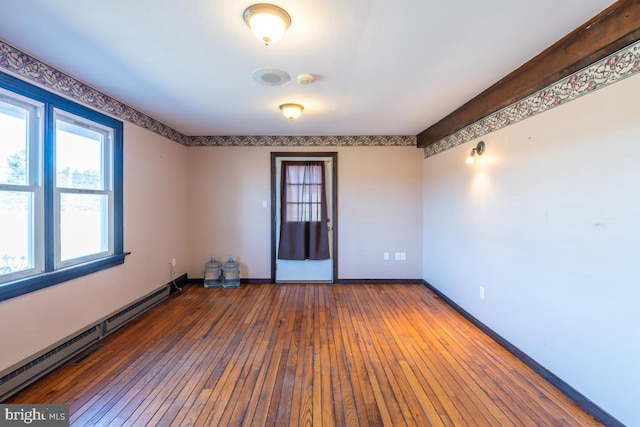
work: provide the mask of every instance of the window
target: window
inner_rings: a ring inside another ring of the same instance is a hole
[[[324,162],[283,162],[284,191],[285,213],[284,220],[288,222],[321,222],[321,202],[324,189],[323,181],[324,177]]]
[[[0,72],[0,301],[120,264],[124,262],[122,227],[122,123],[109,117]]]
[[[36,248],[36,241],[43,238],[42,227],[39,226],[42,221],[42,186],[40,172],[41,161],[42,117],[43,104],[15,95],[11,97],[4,91],[0,93],[0,178],[0,268],[0,276],[5,281],[43,272],[43,250]]]
[[[110,238],[113,198],[111,179],[111,150],[112,130],[78,117],[73,117],[56,110],[55,131],[55,145],[56,185],[55,198],[57,219],[56,223],[57,237],[56,266],[62,266],[110,254],[113,246]]]
[[[328,238],[327,209],[325,183],[325,163],[321,161],[283,161],[282,166],[281,199],[281,217],[280,242],[278,252],[278,259],[295,260],[322,260],[330,258]]]

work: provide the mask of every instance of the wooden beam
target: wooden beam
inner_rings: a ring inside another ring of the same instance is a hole
[[[417,147],[423,148],[483,118],[536,92],[640,39],[640,0],[619,0],[592,19],[563,38],[468,102],[435,124],[418,134]]]

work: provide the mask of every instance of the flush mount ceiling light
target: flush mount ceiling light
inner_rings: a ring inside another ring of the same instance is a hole
[[[279,107],[285,117],[286,117],[290,120],[293,120],[299,117],[304,109],[303,105],[292,103],[281,104]]]
[[[482,141],[480,141],[475,148],[472,149],[469,155],[466,160],[467,165],[468,164],[474,164],[475,162],[475,157],[483,154],[485,147],[485,143]]]
[[[243,16],[245,21],[255,36],[266,45],[277,42],[284,34],[291,23],[291,19],[288,13],[283,9],[272,4],[260,3],[248,7],[244,12]]]

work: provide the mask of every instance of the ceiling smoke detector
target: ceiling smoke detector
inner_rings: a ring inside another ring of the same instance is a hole
[[[297,78],[298,83],[302,85],[308,85],[312,84],[315,80],[314,76],[310,74],[304,73],[300,74]]]
[[[253,79],[257,82],[264,85],[273,86],[277,86],[285,84],[290,81],[290,75],[284,71],[276,69],[270,68],[262,68],[254,71],[253,75]]]

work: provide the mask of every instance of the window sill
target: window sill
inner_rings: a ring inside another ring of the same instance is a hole
[[[96,260],[66,268],[4,283],[0,285],[0,301],[6,300],[51,286],[74,279],[93,273],[123,264],[126,256],[131,252],[125,252],[113,255]]]

